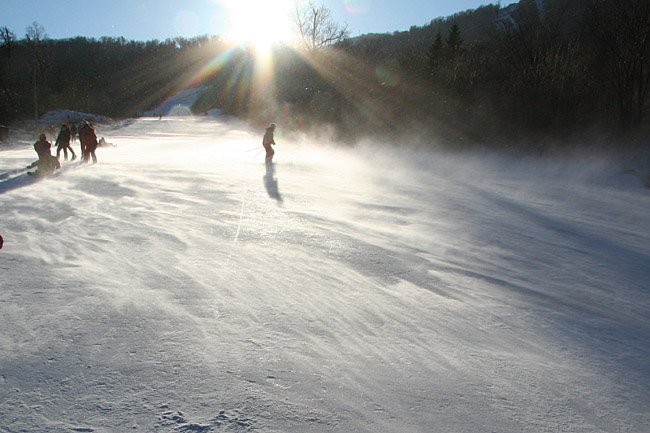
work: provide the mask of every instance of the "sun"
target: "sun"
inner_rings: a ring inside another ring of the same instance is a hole
[[[291,13],[294,8],[294,0],[222,0],[222,4],[228,9],[230,25],[229,38],[239,42],[252,44],[262,53],[269,52],[272,46],[278,42],[289,41],[292,36],[292,23],[290,19]]]

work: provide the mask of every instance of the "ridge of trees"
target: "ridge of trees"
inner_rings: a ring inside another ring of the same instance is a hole
[[[208,88],[191,109],[198,113],[213,108],[261,122],[272,120],[295,129],[328,127],[342,139],[352,140],[373,133],[388,140],[406,135],[420,137],[423,142],[436,141],[470,146],[559,143],[588,131],[611,137],[647,136],[650,131],[648,116],[650,89],[650,3],[645,0],[523,0],[506,8],[490,5],[433,20],[425,26],[412,26],[408,31],[344,38],[347,30],[326,20],[320,24],[336,38],[302,51],[279,45],[274,50],[275,85],[262,89],[255,87],[256,57],[252,47],[234,45],[216,36],[139,42],[116,38],[74,38],[51,41],[36,22],[23,40],[0,26],[0,123],[29,117],[37,105],[38,115],[59,107],[124,119],[152,109],[169,96],[185,88],[200,86]],[[312,10],[328,19],[327,11],[310,3]],[[315,35],[318,29],[303,28]]]

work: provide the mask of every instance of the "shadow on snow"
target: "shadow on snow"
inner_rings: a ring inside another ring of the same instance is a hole
[[[274,199],[281,203],[283,199],[279,191],[277,179],[275,176],[275,168],[273,163],[268,160],[265,164],[266,168],[266,172],[263,178],[265,188],[269,196]]]

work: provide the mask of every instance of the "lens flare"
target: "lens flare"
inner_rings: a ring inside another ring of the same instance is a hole
[[[348,13],[355,14],[360,14],[368,12],[370,10],[372,2],[371,0],[344,0],[345,9]]]
[[[394,87],[398,85],[400,81],[400,75],[399,64],[395,61],[391,60],[387,60],[382,62],[376,67],[375,72],[381,84],[389,86]]]

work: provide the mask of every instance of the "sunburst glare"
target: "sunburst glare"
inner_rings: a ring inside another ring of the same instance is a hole
[[[230,29],[227,36],[231,39],[244,43],[249,43],[255,46],[261,56],[267,56],[273,45],[279,42],[291,40],[292,34],[292,24],[290,17],[294,4],[293,0],[219,0],[229,12]]]

